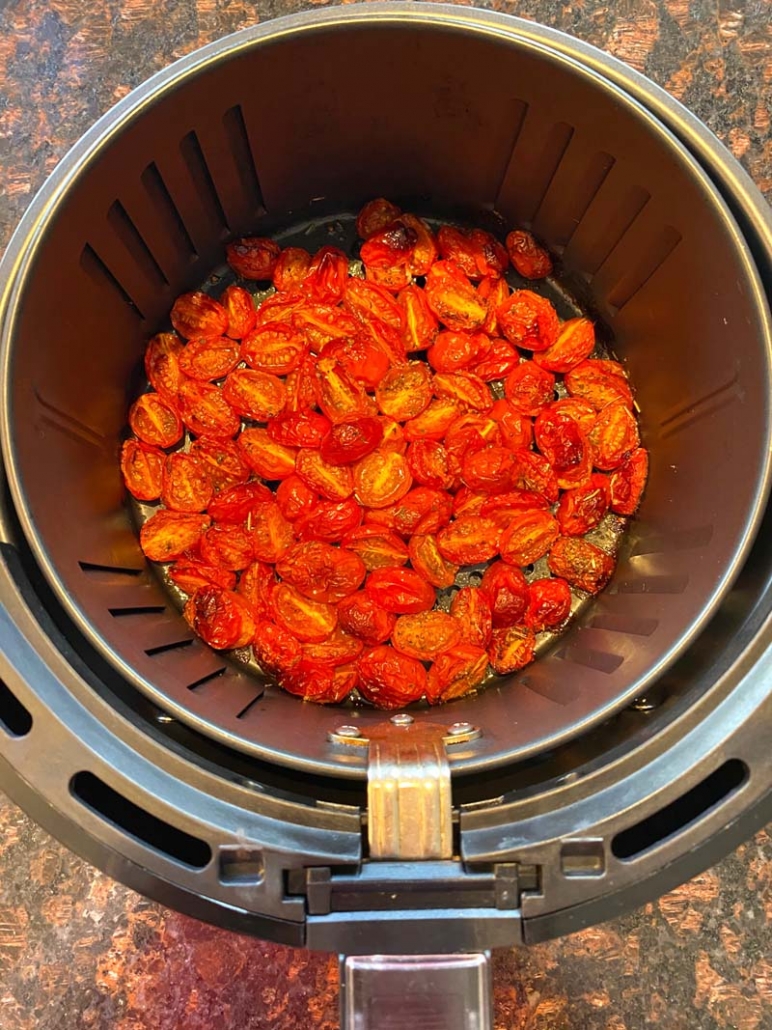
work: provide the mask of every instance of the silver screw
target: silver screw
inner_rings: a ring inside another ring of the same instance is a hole
[[[356,726],[348,725],[342,725],[337,728],[335,732],[339,736],[350,738],[356,738],[361,735],[360,731]]]
[[[448,727],[448,735],[455,736],[470,733],[476,728],[469,722],[457,722]]]
[[[397,726],[406,726],[411,725],[414,721],[413,717],[407,713],[397,713],[391,717],[390,721]]]

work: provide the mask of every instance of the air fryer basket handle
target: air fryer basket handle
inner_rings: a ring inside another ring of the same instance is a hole
[[[451,955],[391,956],[351,956],[341,959],[341,1023],[344,1030],[402,1030],[408,1026],[415,1030],[492,1030],[492,1000],[490,958],[486,953]]]

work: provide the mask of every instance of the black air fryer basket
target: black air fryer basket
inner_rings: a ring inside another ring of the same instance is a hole
[[[350,7],[270,22],[207,47],[160,73],[110,111],[64,159],[32,205],[0,266],[4,465],[9,487],[0,516],[0,781],[9,794],[69,846],[138,890],[197,916],[274,940],[353,955],[474,951],[566,933],[643,902],[715,860],[770,816],[768,652],[772,556],[766,524],[770,453],[770,317],[764,291],[772,263],[772,224],[763,200],[732,158],[701,125],[654,86],[604,55],[555,32],[488,12],[404,3]],[[416,213],[533,229],[557,257],[564,302],[591,311],[635,385],[652,473],[610,585],[547,656],[498,687],[392,724],[381,712],[306,705],[245,673],[195,639],[142,556],[116,459],[146,340],[163,325],[174,297],[221,274],[225,242],[246,232],[325,241],[374,195],[409,201]]]

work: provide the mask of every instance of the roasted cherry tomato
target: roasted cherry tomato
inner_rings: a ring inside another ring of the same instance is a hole
[[[353,471],[354,494],[359,504],[371,508],[385,508],[393,504],[408,493],[412,484],[412,478],[407,460],[404,456],[394,451],[387,451],[379,448],[356,464]]]
[[[404,337],[405,349],[407,353],[426,350],[432,346],[438,333],[439,327],[437,319],[429,307],[422,289],[416,285],[410,284],[400,291],[397,298],[404,311]]]
[[[639,445],[638,427],[632,412],[625,403],[618,401],[609,404],[600,411],[589,434],[589,439],[593,464],[596,468],[607,471],[617,468]]]
[[[593,325],[587,318],[575,318],[563,323],[556,340],[548,349],[534,354],[534,361],[541,367],[553,373],[567,373],[589,357],[595,347],[595,334]]]
[[[416,533],[411,537],[408,548],[411,563],[414,570],[435,587],[440,588],[446,588],[452,586],[459,570],[459,566],[450,561],[441,553],[435,536],[429,533]]]
[[[514,230],[506,236],[506,248],[509,258],[518,274],[527,279],[541,279],[551,275],[553,268],[551,259],[546,249],[538,243],[530,232],[523,230]]]
[[[620,401],[632,409],[633,403],[632,392],[621,364],[611,360],[587,359],[578,364],[565,375],[566,388],[572,397],[580,397],[588,401],[598,410],[615,401]]]
[[[517,350],[504,340],[500,339],[493,339],[489,349],[482,359],[473,363],[472,372],[485,382],[490,382],[506,378],[520,363],[520,356]]]
[[[286,520],[275,501],[258,506],[249,519],[254,557],[261,562],[275,563],[283,557],[295,541],[292,525]]]
[[[178,560],[169,567],[168,574],[171,581],[187,594],[193,594],[202,587],[213,585],[228,590],[232,590],[236,587],[237,578],[236,573],[220,566],[215,566],[193,558],[183,558]]]
[[[294,473],[297,451],[276,442],[270,437],[266,429],[257,427],[243,430],[238,439],[238,445],[244,459],[253,471],[267,480],[281,480]]]
[[[132,430],[143,443],[163,448],[174,446],[182,437],[182,423],[175,409],[157,393],[147,393],[140,396],[134,403],[129,412],[129,423]]]
[[[214,524],[203,533],[200,540],[200,552],[202,560],[212,566],[219,567],[235,572],[244,570],[251,565],[254,559],[254,552],[250,532],[245,526],[232,524]]]
[[[331,358],[321,358],[317,364],[315,372],[315,387],[317,403],[329,420],[335,424],[366,415],[368,411],[368,398],[361,384],[352,378],[340,363]]]
[[[485,357],[491,349],[491,339],[483,332],[472,333],[445,331],[437,334],[434,343],[427,353],[428,362],[435,371],[447,373],[467,369]]]
[[[375,393],[377,404],[383,414],[399,421],[403,421],[416,417],[427,407],[432,398],[432,387],[430,374],[424,364],[414,364],[392,369],[386,374],[376,388]]]
[[[268,434],[271,439],[287,447],[299,447],[318,448],[331,428],[331,423],[324,415],[307,408],[301,410],[286,412],[271,418],[267,428]]]
[[[324,246],[314,254],[307,274],[302,285],[303,291],[309,295],[315,302],[326,304],[336,304],[340,300],[347,281],[348,271],[348,260],[345,255],[340,249],[330,246]]]
[[[502,444],[512,450],[531,447],[533,439],[533,431],[532,422],[530,418],[516,410],[509,400],[502,398],[495,402],[491,411],[491,418],[498,423]]]
[[[608,477],[596,473],[591,476],[587,483],[563,493],[560,499],[556,514],[561,534],[568,536],[582,536],[597,526],[608,510],[610,485]]]
[[[305,643],[302,648],[304,660],[318,664],[335,667],[349,664],[357,659],[364,649],[363,642],[356,636],[348,633],[339,625],[331,635],[323,641],[316,643]]]
[[[451,398],[461,406],[480,412],[487,412],[491,410],[493,405],[493,397],[486,383],[473,373],[461,371],[454,373],[437,373],[433,379],[433,388],[437,397]]]
[[[377,569],[368,575],[364,589],[373,600],[386,610],[399,614],[413,614],[431,609],[435,600],[435,592],[431,585],[415,571],[403,568],[390,567]]]
[[[440,654],[454,646],[461,641],[461,625],[447,613],[437,610],[431,610],[413,614],[402,615],[398,618],[392,634],[392,644],[398,651],[423,661],[432,661]]]
[[[482,648],[486,647],[490,639],[492,631],[492,607],[490,599],[486,592],[476,587],[463,587],[454,596],[451,602],[450,615],[461,623],[461,639],[467,644]]]
[[[182,451],[168,456],[165,463],[161,499],[166,508],[174,511],[191,512],[200,512],[207,508],[213,496],[213,484],[207,468],[195,457]]]
[[[412,276],[426,276],[437,257],[438,250],[435,236],[424,221],[415,215],[408,213],[402,213],[397,220],[401,223],[414,231],[416,235],[416,241],[413,247],[411,256],[408,261],[408,269]]]
[[[159,333],[149,341],[145,354],[144,363],[147,376],[152,387],[165,399],[174,402],[184,377],[180,367],[180,358],[183,348],[180,338],[174,333]]]
[[[205,382],[219,379],[225,376],[234,369],[238,363],[240,355],[240,347],[238,342],[228,337],[216,337],[212,338],[192,338],[181,352],[179,360],[182,373],[191,378]]]
[[[391,637],[396,621],[396,616],[379,605],[364,591],[358,591],[338,603],[338,617],[340,626],[348,633],[354,635],[370,646],[385,643]]]
[[[135,498],[142,501],[154,501],[160,497],[163,485],[166,456],[161,450],[136,440],[126,440],[122,446],[121,453],[121,470],[126,487]]]
[[[282,513],[287,520],[292,522],[312,509],[319,499],[318,495],[296,475],[292,474],[280,483],[276,491],[276,501]]]
[[[496,311],[497,321],[500,332],[513,344],[521,348],[536,352],[546,350],[554,344],[558,337],[560,323],[555,309],[547,299],[529,290],[516,290],[510,296]]]
[[[532,630],[538,632],[558,627],[569,617],[571,606],[571,595],[568,583],[562,578],[537,579],[529,584],[529,598],[524,620],[525,625]]]
[[[321,500],[296,520],[294,526],[296,534],[300,540],[316,539],[328,542],[338,542],[361,523],[363,515],[361,507],[352,497],[340,502]]]
[[[554,470],[559,487],[569,489],[588,480],[591,472],[593,453],[589,442],[576,421],[567,414],[553,410],[542,411],[535,421],[534,428],[535,443]]]
[[[385,198],[376,198],[366,203],[360,211],[356,220],[356,228],[358,235],[366,241],[373,233],[380,231],[396,219],[401,213],[400,209]]]
[[[201,588],[189,599],[184,608],[184,616],[196,633],[210,646],[219,650],[228,650],[245,646],[251,643],[255,632],[255,621],[249,606],[242,596],[234,592],[212,585]]]
[[[425,694],[427,678],[425,669],[419,661],[401,653],[389,646],[379,645],[364,653],[358,661],[359,680],[359,691],[363,697],[380,708],[389,709],[399,708],[421,698]]]
[[[461,409],[458,403],[451,398],[444,397],[432,400],[424,411],[415,417],[406,421],[403,427],[404,436],[408,441],[423,440],[442,440],[452,424],[461,415]]]
[[[560,526],[549,511],[537,510],[517,515],[511,520],[507,529],[501,534],[499,547],[502,559],[510,564],[522,567],[531,565],[548,552],[552,544],[560,534]]]
[[[410,444],[406,455],[408,466],[414,480],[421,485],[440,490],[449,490],[454,486],[456,478],[451,470],[448,452],[442,444],[437,441],[429,439],[420,439]]]
[[[437,534],[437,542],[440,553],[451,562],[460,565],[469,565],[487,561],[494,557],[498,552],[499,529],[494,521],[483,517],[468,516],[456,520]]]
[[[305,642],[321,642],[331,635],[337,624],[337,615],[335,607],[329,604],[311,599],[305,596],[288,583],[278,583],[271,593],[270,602],[275,621],[298,639]]]
[[[140,545],[147,558],[159,562],[168,562],[179,558],[197,545],[202,534],[211,521],[208,515],[182,513],[163,510],[158,510],[142,527],[140,533]]]
[[[376,449],[383,439],[383,425],[378,417],[361,417],[338,423],[326,433],[320,444],[320,454],[325,461],[332,465],[346,465],[355,463]]]
[[[272,675],[279,675],[290,672],[299,664],[303,655],[302,647],[298,639],[289,631],[269,620],[263,619],[257,622],[253,640],[254,655],[263,670]]]
[[[310,253],[302,248],[294,247],[288,247],[282,250],[274,266],[272,277],[273,284],[278,292],[289,292],[297,289],[302,283],[308,274],[312,259]]]
[[[227,376],[222,388],[222,394],[225,399],[238,414],[252,420],[263,422],[273,419],[284,410],[287,400],[286,386],[277,376],[251,369],[238,368]]]
[[[275,322],[260,325],[249,333],[242,341],[241,355],[249,366],[258,371],[279,375],[290,373],[299,367],[306,353],[307,345],[301,334],[291,326]]]
[[[611,475],[609,488],[611,509],[617,514],[629,516],[635,513],[639,505],[648,474],[648,452],[643,448],[637,448]]]
[[[494,629],[488,649],[488,655],[491,666],[497,674],[504,675],[519,670],[530,663],[534,659],[535,645],[535,638],[533,632],[525,626],[513,626],[503,629]]]
[[[305,448],[301,448],[297,453],[295,463],[295,474],[313,490],[328,500],[341,501],[350,496],[354,489],[354,478],[351,471],[347,466],[331,464],[324,459],[319,451]]]
[[[222,491],[208,506],[208,513],[215,522],[229,524],[246,524],[259,506],[273,501],[273,495],[267,487],[260,483],[252,481],[247,483],[237,484]]]
[[[307,701],[324,704],[340,704],[358,684],[359,678],[357,666],[353,663],[337,666],[329,665],[319,662],[312,662],[304,657],[298,665],[280,676],[279,683],[284,690]]]
[[[492,623],[494,629],[516,625],[523,619],[529,601],[528,585],[520,569],[502,562],[495,562],[486,569],[481,582],[480,589],[490,602]]]
[[[465,484],[476,493],[494,495],[511,489],[516,467],[516,461],[511,451],[503,447],[490,446],[479,450],[469,451],[465,454],[462,463],[462,477]]]
[[[240,340],[245,336],[255,327],[257,320],[257,315],[254,302],[250,293],[241,287],[232,284],[224,290],[221,301],[228,315],[228,326],[227,335],[234,339]]]
[[[325,359],[333,360],[344,369],[350,378],[371,390],[375,388],[389,369],[391,364],[389,355],[377,345],[375,341],[363,332],[353,339],[341,338],[333,341],[324,348]]]
[[[241,424],[240,417],[228,403],[219,388],[215,384],[188,380],[180,386],[179,397],[180,412],[183,421],[190,431],[197,436],[208,436],[218,439],[231,439],[238,431]]]
[[[207,468],[213,483],[214,491],[216,495],[234,485],[246,482],[250,475],[250,469],[244,460],[235,441],[202,437],[193,441],[189,451]]]
[[[250,280],[261,281],[269,281],[272,277],[276,263],[280,253],[280,246],[269,238],[259,237],[245,237],[236,240],[226,246],[226,252],[227,262],[236,274]]]
[[[408,558],[408,548],[396,534],[385,527],[371,524],[359,526],[344,537],[342,542],[345,547],[354,552],[360,557],[368,571],[382,568],[406,565]]]
[[[540,368],[530,360],[519,364],[508,376],[505,383],[505,391],[507,399],[515,411],[525,416],[535,417],[554,399],[555,377],[549,372]]]
[[[466,695],[481,685],[488,671],[488,655],[484,648],[463,642],[445,651],[437,657],[429,671],[427,679],[426,696],[428,701],[433,704],[447,702]]]
[[[173,327],[184,339],[200,338],[215,338],[225,335],[228,329],[228,315],[226,309],[216,300],[200,291],[195,291],[179,296],[172,307],[170,318]]]
[[[598,593],[606,585],[614,570],[614,559],[600,548],[581,538],[563,536],[558,538],[552,546],[548,560],[549,568],[553,575],[565,579],[572,585],[591,594]]]
[[[281,578],[309,598],[335,604],[358,589],[365,577],[366,569],[362,559],[352,551],[317,540],[300,543],[291,548],[277,564],[276,569]]]
[[[488,313],[487,301],[477,293],[472,284],[459,266],[448,260],[435,262],[429,270],[426,279],[425,293],[430,309],[447,329],[461,331],[474,331],[481,328],[485,321]]]
[[[272,565],[259,561],[255,561],[240,575],[237,591],[244,596],[253,610],[259,618],[270,618],[270,600],[271,594],[277,582]]]
[[[487,277],[501,276],[508,266],[509,262],[505,247],[489,233],[480,229],[466,230],[444,225],[437,232],[437,242],[442,259],[453,261],[469,279],[478,280]]]

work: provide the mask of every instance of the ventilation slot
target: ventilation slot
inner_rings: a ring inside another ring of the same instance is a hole
[[[71,792],[82,804],[114,826],[124,831],[136,840],[191,868],[201,869],[208,865],[212,857],[211,849],[207,843],[173,826],[130,801],[92,773],[83,771],[76,774],[72,779],[70,785]]]
[[[652,618],[638,617],[608,612],[596,614],[589,623],[590,628],[631,635],[647,637],[653,635],[659,624],[659,620]]]
[[[224,229],[228,230],[228,222],[196,133],[192,131],[181,140],[180,151],[188,169],[200,203],[203,208],[209,211],[216,221],[220,223]]]
[[[169,285],[167,279],[137,228],[120,202],[116,200],[109,209],[107,218],[108,223],[147,279],[157,288],[163,289]]]
[[[241,106],[236,105],[225,112],[222,122],[238,172],[245,196],[249,198],[252,206],[257,210],[261,211],[265,210],[258,176]]]
[[[263,691],[260,691],[237,713],[236,718],[240,720],[244,718],[258,701],[263,697]]]
[[[149,657],[165,653],[170,651],[182,649],[191,646],[194,642],[193,638],[189,638],[155,646],[145,649],[145,654]]]
[[[141,175],[141,182],[150,200],[155,213],[164,231],[173,244],[176,251],[188,253],[191,258],[195,258],[197,254],[196,249],[177,208],[156,165],[152,162]]]
[[[651,195],[641,187],[634,186],[627,190],[619,204],[605,199],[603,194],[599,194],[597,203],[591,203],[585,213],[589,216],[584,220],[579,231],[575,233],[577,251],[580,255],[579,262],[585,274],[591,279],[607,260],[633,225],[636,220],[651,199]]]
[[[554,178],[573,135],[575,129],[564,123],[557,123],[550,131],[545,142],[544,147],[536,162],[532,172],[532,180],[534,184],[533,204],[531,213],[527,220],[531,224],[539,210]]]
[[[682,831],[722,803],[745,783],[748,777],[748,768],[741,760],[731,759],[686,793],[659,811],[613,837],[611,849],[616,858],[626,860],[633,859],[665,840]]]
[[[99,576],[103,574],[112,576],[117,575],[122,575],[135,577],[141,575],[144,570],[143,568],[132,568],[99,564],[83,561],[79,561],[78,563],[82,571],[89,575]]]
[[[144,321],[144,314],[123,286],[91,246],[87,244],[83,249],[80,259],[80,265],[83,270],[100,289],[106,284],[118,295],[123,303],[129,307],[140,320]]]
[[[615,312],[620,311],[641,289],[664,263],[681,240],[681,236],[676,229],[666,225],[645,250],[640,259],[610,292],[608,298],[609,307]]]
[[[13,737],[24,737],[30,732],[33,723],[32,716],[1,679],[0,682],[0,724]]]
[[[133,606],[110,608],[108,610],[111,616],[115,618],[121,618],[129,616],[152,614],[160,614],[166,611],[166,606],[146,605],[144,606]]]
[[[623,663],[624,658],[620,655],[574,646],[568,646],[555,653],[555,657],[607,674],[613,673]]]
[[[187,685],[187,689],[191,691],[199,689],[211,681],[216,679],[223,675],[226,671],[226,667],[223,666],[193,682]]]
[[[553,245],[564,246],[568,244],[585,216],[615,163],[615,158],[604,152],[598,152],[592,156],[580,179],[578,177],[571,197],[572,201],[565,228],[560,229],[553,238]]]

